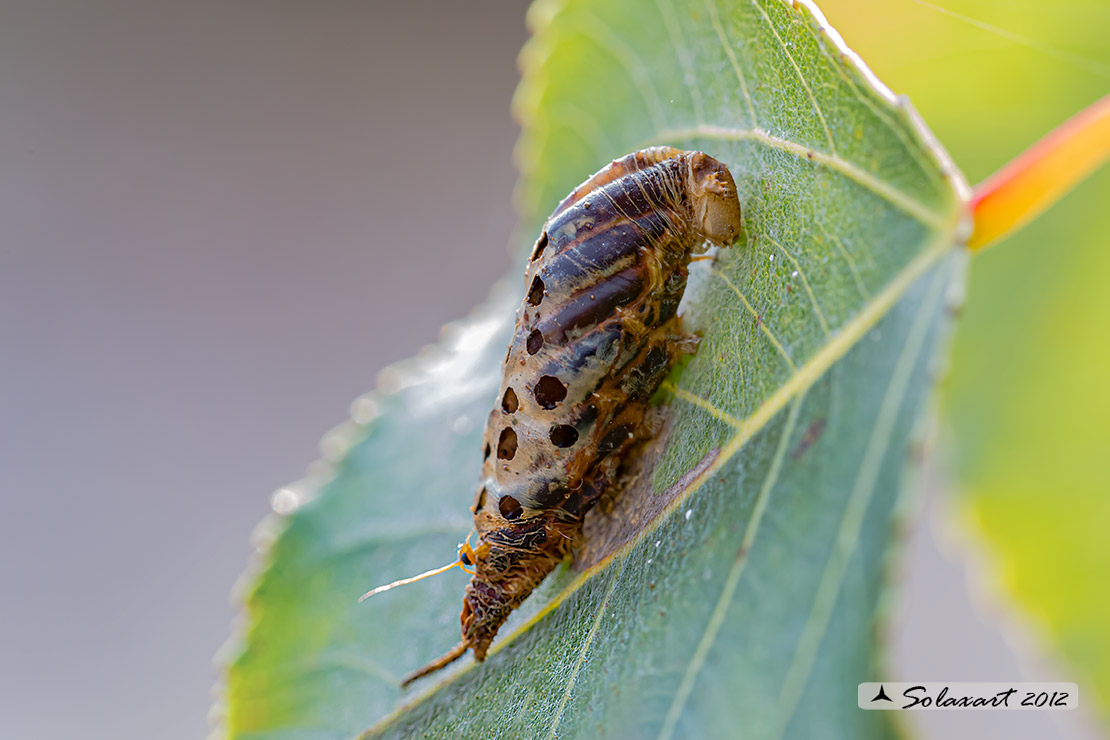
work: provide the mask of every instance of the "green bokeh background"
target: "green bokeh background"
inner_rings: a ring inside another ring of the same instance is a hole
[[[972,259],[967,301],[954,343],[949,376],[942,387],[946,451],[954,467],[957,521],[983,540],[991,574],[1014,596],[1048,648],[1061,651],[1084,697],[1106,721],[1110,694],[1110,437],[1110,174],[1105,167],[1027,229]],[[980,181],[1063,120],[1110,91],[1110,2],[1085,0],[1070,3],[963,1],[944,2],[946,13],[919,3],[824,0],[820,5],[831,23],[894,91],[907,94],[972,184]],[[954,17],[956,12],[1030,40],[1029,45]]]

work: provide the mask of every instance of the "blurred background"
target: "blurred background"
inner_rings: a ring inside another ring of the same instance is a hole
[[[377,371],[436,339],[439,326],[468,312],[510,267],[514,61],[526,35],[521,2],[466,3],[1,1],[0,26],[0,493],[0,710],[5,736],[15,738],[197,738],[206,734],[213,656],[230,632],[229,591],[248,561],[250,529],[266,514],[272,490],[303,475],[323,432],[346,418],[348,402],[373,387]],[[947,411],[938,455],[952,463],[960,484],[934,473],[907,537],[890,614],[891,677],[925,680],[1079,680],[1105,655],[1107,532],[1110,528],[1107,357],[1110,173],[1102,172],[1016,240],[974,259],[967,305],[941,399]],[[822,2],[830,21],[896,92],[907,93],[972,182],[978,181],[1060,121],[1110,89],[1110,2],[960,2],[939,10],[911,0]],[[1096,737],[1089,709],[1074,714],[923,714],[926,737]],[[952,15],[958,12],[1009,30],[1004,35]],[[1011,608],[1000,586],[1027,608]],[[1071,664],[1052,657],[1061,645]]]

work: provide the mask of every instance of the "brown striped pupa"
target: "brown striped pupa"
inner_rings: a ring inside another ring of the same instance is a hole
[[[741,211],[734,179],[724,164],[701,152],[657,146],[618,158],[580,185],[553,211],[535,245],[526,272],[526,292],[505,361],[500,391],[485,431],[483,468],[473,509],[477,545],[461,544],[458,564],[473,567],[460,615],[462,640],[452,649],[405,679],[405,684],[444,667],[472,648],[476,661],[482,661],[499,627],[556,565],[566,558],[581,533],[584,516],[616,478],[623,454],[648,433],[645,422],[649,399],[681,356],[695,349],[697,338],[684,332],[676,312],[686,287],[688,263],[707,243],[728,247],[742,235]]]

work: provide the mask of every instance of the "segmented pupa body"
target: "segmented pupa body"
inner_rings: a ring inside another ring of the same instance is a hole
[[[462,640],[452,650],[405,679],[405,683],[438,670],[472,649],[476,660],[482,661],[499,627],[570,550],[581,533],[583,517],[615,479],[624,453],[643,435],[649,399],[682,354],[694,350],[697,338],[683,332],[676,311],[686,286],[688,261],[706,243],[729,246],[742,235],[741,212],[734,180],[725,165],[704,153],[656,146],[615,160],[574,190],[552,213],[535,245],[526,273],[526,292],[505,361],[502,386],[485,431],[484,464],[473,510],[478,543],[460,545],[460,561],[475,568],[460,613]]]

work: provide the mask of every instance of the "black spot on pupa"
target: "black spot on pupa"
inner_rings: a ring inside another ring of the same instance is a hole
[[[542,301],[544,296],[545,288],[543,280],[538,276],[536,276],[533,281],[528,294],[527,299],[528,303],[534,306],[538,306]]]
[[[565,424],[553,425],[549,433],[549,438],[556,447],[563,448],[567,448],[572,446],[578,441],[578,431],[572,426]]]
[[[511,427],[506,427],[501,431],[498,443],[497,454],[498,459],[507,460],[512,460],[515,455],[517,448],[517,436],[515,430]]]
[[[513,388],[512,387],[508,387],[505,392],[502,401],[502,409],[504,413],[509,414],[515,413],[519,406],[518,399]]]
[[[519,518],[523,512],[523,508],[520,504],[514,497],[506,495],[499,500],[498,505],[499,510],[502,516],[507,519],[512,520]]]
[[[562,504],[567,498],[570,492],[568,488],[564,486],[556,486],[553,484],[545,488],[540,489],[536,491],[536,505],[540,508],[550,508]]]
[[[556,405],[565,399],[567,394],[567,387],[557,378],[550,375],[544,375],[536,384],[534,390],[534,396],[537,402],[542,408],[550,410],[556,407]]]
[[[484,447],[483,456],[483,460],[487,460],[491,453],[491,448],[489,443],[487,442]]]
[[[529,354],[534,355],[540,351],[544,343],[544,338],[542,332],[538,329],[534,329],[529,335],[526,342],[526,347]]]

